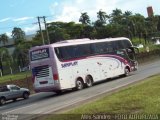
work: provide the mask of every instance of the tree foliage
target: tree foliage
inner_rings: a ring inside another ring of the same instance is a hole
[[[63,40],[69,39],[86,38],[84,37],[96,39],[98,38],[115,37],[127,37],[131,39],[135,38],[139,38],[139,41],[142,37],[143,38],[145,39],[145,43],[147,43],[151,37],[155,36],[159,36],[160,34],[158,31],[160,30],[160,17],[158,16],[144,17],[143,15],[139,14],[138,13],[134,14],[130,11],[126,11],[122,12],[122,10],[117,8],[116,9],[112,11],[112,13],[108,15],[105,11],[99,10],[97,13],[97,20],[93,21],[91,25],[91,23],[90,18],[87,13],[88,12],[81,13],[79,20],[80,23],[71,22],[67,23],[63,22],[53,22],[48,24],[48,27],[49,35],[51,43],[52,43]],[[36,36],[37,41],[41,39],[39,32],[38,32]]]
[[[106,24],[107,17],[108,18],[110,17],[106,14],[107,13],[101,10],[100,9],[98,13],[97,11],[97,17],[99,19],[95,22],[95,26],[101,27],[102,26],[105,24]]]
[[[8,43],[9,37],[4,33],[5,34],[1,34],[0,37],[0,44],[2,42],[5,47],[6,42],[7,43]]]
[[[12,35],[13,41],[14,39],[15,44],[17,44],[25,40],[25,32],[20,28],[14,27],[16,28],[13,28]]]
[[[83,12],[85,13],[81,13],[81,15],[79,19],[79,22],[83,23],[82,24],[86,25],[90,24],[90,18],[87,13],[88,12]]]

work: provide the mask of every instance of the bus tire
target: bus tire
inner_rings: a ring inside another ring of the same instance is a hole
[[[90,87],[93,86],[93,80],[92,76],[88,75],[86,78],[86,87]]]
[[[76,89],[79,90],[83,89],[84,88],[84,84],[82,79],[78,78],[80,79],[77,79],[76,84]]]
[[[129,74],[130,71],[128,67],[125,67],[125,68],[124,72],[125,71],[124,75],[125,77],[130,75]]]
[[[58,90],[54,92],[58,95],[61,95],[62,94],[62,90]]]

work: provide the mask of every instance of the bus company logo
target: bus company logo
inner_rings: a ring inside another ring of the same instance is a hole
[[[40,50],[34,51],[33,50],[32,55],[38,54],[42,54],[47,52],[47,50],[46,49],[42,49]]]
[[[61,63],[62,68],[71,67],[69,66],[74,66],[78,65],[78,62],[76,61],[72,62],[70,62],[62,64]]]

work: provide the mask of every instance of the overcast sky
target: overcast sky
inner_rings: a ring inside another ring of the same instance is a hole
[[[5,33],[7,33],[7,35],[10,35],[14,27],[19,27],[27,33],[25,34],[31,34],[36,33],[34,32],[38,30],[37,17],[38,16],[46,16],[46,22],[57,21],[71,22],[70,21],[78,22],[81,14],[83,12],[87,12],[90,17],[91,21],[95,21],[97,16],[97,12],[100,10],[104,11],[108,14],[110,14],[113,10],[117,8],[122,10],[122,12],[128,11],[132,11],[133,14],[138,13],[142,14],[143,16],[147,17],[147,12],[146,8],[149,6],[153,7],[154,14],[159,15],[160,13],[160,0],[1,0],[0,15],[0,34]]]

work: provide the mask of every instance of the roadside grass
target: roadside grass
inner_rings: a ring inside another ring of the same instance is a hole
[[[67,112],[62,112],[64,113],[52,115],[45,117],[45,120],[74,120],[83,119],[81,118],[82,116],[80,115],[87,114],[91,115],[90,114],[94,115],[99,114],[160,114],[160,75],[157,75],[150,77],[134,85],[128,87],[118,92],[112,94],[91,102],[84,104],[81,105]],[[90,119],[89,116],[88,119]]]
[[[8,82],[9,81],[20,80],[26,78],[26,76],[31,76],[31,72],[29,71],[25,72],[22,72],[20,73],[7,75],[0,77],[0,83]]]

